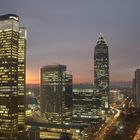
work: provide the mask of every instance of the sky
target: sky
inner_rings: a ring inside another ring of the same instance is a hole
[[[134,76],[135,69],[140,68],[140,0],[0,0],[0,15],[11,13],[17,14],[20,18],[20,22],[21,26],[26,26],[28,33],[26,59],[26,77],[27,83],[39,83],[40,73],[40,67],[51,64],[62,64],[67,65],[67,70],[73,75],[73,79],[74,83],[92,83],[94,76],[94,68],[93,63],[94,49],[98,37],[100,32],[102,33],[109,47],[110,75],[110,80],[115,82],[116,81],[131,81]]]

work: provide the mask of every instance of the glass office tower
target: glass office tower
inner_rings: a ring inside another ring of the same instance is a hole
[[[94,107],[96,108],[95,117],[96,115],[97,120],[101,120],[102,117],[103,119],[104,113],[105,115],[108,111],[109,107],[109,60],[108,47],[102,35],[103,34],[100,34],[95,47],[94,56],[94,78],[95,90],[93,98]]]
[[[18,105],[18,130],[19,136],[23,138],[23,137],[25,134],[25,112],[26,106],[25,99],[26,101],[25,94],[25,89],[26,89],[25,87],[26,83],[25,85],[26,79],[25,75],[26,67],[25,63],[26,61],[26,44],[27,36],[27,32],[25,27],[20,27],[19,30],[19,34],[18,51],[18,101],[17,99]]]
[[[59,124],[69,123],[71,121],[72,113],[72,75],[68,74],[66,71],[66,66],[64,65],[48,65],[46,66],[41,68],[41,111],[43,115],[44,113],[46,117],[48,122]]]
[[[87,123],[89,124],[93,122],[94,120],[94,115],[92,110],[92,106],[93,102],[92,101],[93,93],[93,89],[87,88],[82,89],[80,88],[74,88],[73,91],[73,122],[76,123],[80,124],[81,123]]]
[[[18,139],[19,133],[20,132],[24,133],[25,128],[24,130],[25,125],[24,120],[25,117],[23,117],[25,113],[25,54],[25,50],[23,50],[22,51],[23,55],[21,57],[21,51],[19,48],[23,48],[24,45],[24,49],[25,49],[25,44],[21,45],[21,39],[20,41],[21,36],[19,22],[19,17],[13,14],[9,14],[7,15],[0,16],[0,139],[9,140],[11,140]],[[20,68],[21,66],[23,70],[21,73]],[[21,63],[21,58],[22,60],[24,64]],[[24,81],[23,83],[20,81]]]

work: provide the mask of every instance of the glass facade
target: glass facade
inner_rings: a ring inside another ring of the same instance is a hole
[[[11,140],[17,139],[18,135],[18,116],[19,112],[18,99],[19,98],[18,93],[18,64],[19,58],[18,54],[19,48],[19,19],[17,15],[3,15],[5,16],[0,16],[0,139]]]
[[[93,89],[81,89],[75,88],[77,89],[73,89],[73,122],[78,123],[90,123],[94,122],[94,116],[92,108],[92,103],[93,105],[92,101],[93,93]]]
[[[44,113],[46,117],[48,122],[55,123],[63,123],[70,122],[72,113],[72,75],[68,74],[66,71],[66,66],[64,65],[49,65],[42,68],[41,69],[41,111],[43,115]]]
[[[101,33],[98,39],[97,43],[95,47],[94,56],[94,78],[95,90],[93,98],[94,107],[96,108],[95,113],[95,114],[99,120],[100,120],[104,113],[108,111],[109,107],[109,60],[108,51],[108,47],[105,41],[104,40],[103,35],[102,37]]]
[[[25,73],[26,75],[25,70],[25,61],[26,55],[25,57],[26,53],[25,54],[26,50],[26,46],[27,32],[25,27],[20,27],[19,34],[18,51],[18,101],[17,99],[18,105],[18,130],[20,137],[23,137],[25,132],[25,110],[26,106],[24,105],[26,105],[25,100],[26,100],[25,95],[25,80],[26,82]]]

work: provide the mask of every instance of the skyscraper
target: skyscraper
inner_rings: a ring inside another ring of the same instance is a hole
[[[23,139],[23,135],[25,135],[25,111],[26,107],[25,98],[26,100],[25,93],[25,89],[26,83],[25,85],[26,79],[25,75],[26,69],[26,45],[27,35],[27,31],[25,27],[20,27],[19,29],[19,33],[18,50],[18,101],[17,99],[18,105],[18,132]]]
[[[48,121],[48,122],[55,123],[62,123],[70,122],[72,113],[72,75],[68,74],[66,71],[66,66],[64,65],[48,65],[46,66],[41,68],[41,111],[46,117]]]
[[[138,107],[140,107],[140,69],[136,69],[135,73],[135,77],[133,81],[133,85],[134,99],[135,105]]]
[[[25,29],[20,28],[19,22],[19,18],[17,15],[13,14],[10,14],[6,15],[0,16],[0,139],[9,140],[17,140],[21,136],[20,140],[24,139],[25,123],[25,70],[25,39]]]
[[[102,35],[103,34],[100,34],[95,47],[94,56],[94,78],[95,90],[93,98],[93,101],[95,109],[95,115],[97,119],[101,119],[106,112],[108,112],[109,106],[109,60],[108,47]]]
[[[83,88],[74,88],[73,91],[73,122],[78,123],[89,123],[89,124],[93,122],[94,122],[94,117],[92,109],[92,101],[93,93],[93,89],[89,88],[81,89]]]

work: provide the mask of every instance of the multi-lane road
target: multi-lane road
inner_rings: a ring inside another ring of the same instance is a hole
[[[103,124],[102,125],[96,133],[96,137],[93,139],[98,140],[103,140],[106,136],[109,132],[110,133],[113,128],[113,127],[116,123],[119,118],[121,111],[119,109],[112,107],[110,108],[114,110],[117,112],[115,115],[114,115],[108,120]]]

